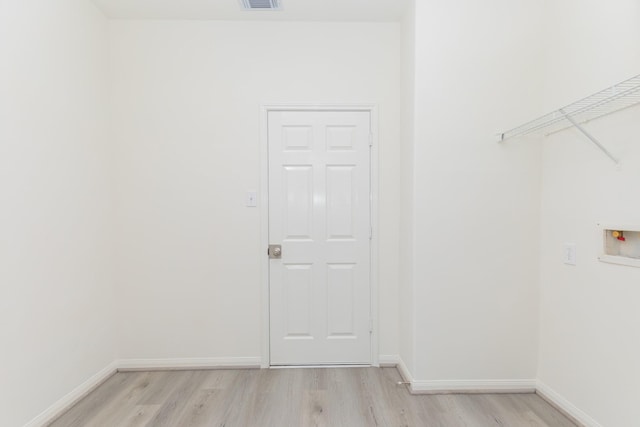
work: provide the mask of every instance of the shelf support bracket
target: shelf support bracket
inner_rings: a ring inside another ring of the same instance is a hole
[[[562,109],[557,110],[576,128],[592,142],[606,155],[611,159],[614,163],[619,164],[619,160],[610,153],[599,141],[588,132],[569,115]]]

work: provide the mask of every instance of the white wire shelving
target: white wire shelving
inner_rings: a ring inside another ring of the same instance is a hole
[[[571,127],[575,127],[602,150],[605,154],[615,162],[620,163],[599,141],[584,129],[581,125],[585,123],[598,118],[635,105],[640,103],[640,74],[627,80],[585,98],[500,134],[500,142],[517,137],[537,133],[552,134]]]

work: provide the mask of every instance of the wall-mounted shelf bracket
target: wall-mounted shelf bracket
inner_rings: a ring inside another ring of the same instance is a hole
[[[549,135],[571,127],[575,127],[600,149],[606,155],[618,165],[620,161],[608,151],[597,139],[584,129],[581,125],[587,122],[629,107],[640,104],[640,74],[632,78],[559,109],[498,135],[501,142],[508,139],[535,133],[541,133]]]
[[[583,134],[591,141],[606,155],[611,159],[614,163],[619,164],[619,160],[612,155],[599,141],[588,132],[578,123],[569,115],[566,114],[563,109],[559,109],[560,112],[565,115],[565,118],[577,129]]]

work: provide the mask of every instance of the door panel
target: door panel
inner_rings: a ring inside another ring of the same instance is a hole
[[[355,227],[356,220],[355,216],[357,207],[355,178],[355,165],[350,165],[346,166],[327,166],[326,175],[327,184],[326,188],[327,198],[327,240],[346,239],[355,239]]]
[[[270,260],[270,344],[272,365],[367,364],[371,362],[370,307],[370,114],[366,112],[298,111],[269,112],[268,122],[269,166],[269,243],[282,245],[282,258]]]
[[[312,290],[313,281],[312,274],[312,265],[309,264],[305,265],[284,265],[283,289],[284,293],[282,296],[286,305],[286,338],[311,337],[311,321],[310,316],[312,312],[313,295]]]
[[[327,271],[327,304],[328,312],[333,314],[328,318],[328,338],[330,339],[338,337],[343,338],[356,338],[354,324],[354,297],[355,285],[354,281],[355,277],[355,264],[329,264]]]
[[[283,190],[286,202],[284,222],[285,232],[284,240],[291,241],[289,240],[311,239],[312,232],[313,210],[313,195],[314,191],[313,180],[313,170],[311,166],[285,166],[283,169]]]

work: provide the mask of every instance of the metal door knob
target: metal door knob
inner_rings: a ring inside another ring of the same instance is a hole
[[[269,245],[268,254],[270,259],[277,259],[281,258],[282,254],[282,250],[281,245]]]

